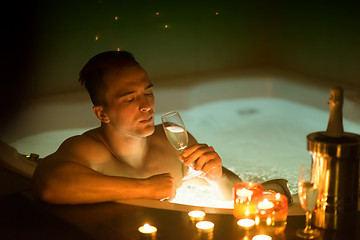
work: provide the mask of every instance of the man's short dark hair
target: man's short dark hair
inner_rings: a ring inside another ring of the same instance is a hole
[[[106,103],[104,95],[104,91],[107,87],[104,81],[104,75],[111,71],[119,71],[124,68],[129,67],[133,65],[139,65],[132,54],[126,51],[108,51],[99,54],[91,58],[83,68],[80,72],[79,81],[87,90],[94,105],[94,106],[105,105]]]

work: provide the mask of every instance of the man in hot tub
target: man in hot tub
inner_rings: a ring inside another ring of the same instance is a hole
[[[186,173],[189,165],[193,164],[195,169],[202,172],[201,177],[194,178],[188,181],[198,184],[211,184],[223,198],[231,198],[232,187],[234,183],[241,181],[239,177],[222,166],[222,160],[212,147],[205,144],[200,144],[189,134],[189,147],[180,154],[174,149],[168,141],[161,125],[154,126],[154,103],[153,86],[147,74],[130,53],[123,51],[111,51],[98,54],[88,61],[80,73],[79,81],[88,91],[94,105],[93,111],[101,123],[100,127],[88,131],[80,135],[71,137],[64,141],[56,152],[40,160],[33,176],[34,194],[46,202],[64,204],[90,203],[140,198],[149,199],[170,199],[174,197],[176,189],[182,185],[182,179]]]

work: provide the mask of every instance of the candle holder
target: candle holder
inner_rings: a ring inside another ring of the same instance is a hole
[[[253,201],[255,197],[260,196],[263,192],[263,187],[261,184],[253,182],[242,182],[234,184],[233,189],[234,209],[233,213],[235,218],[239,220],[242,219],[253,219],[255,218],[256,208],[256,203],[257,202]]]
[[[199,240],[211,240],[213,239],[214,223],[209,221],[201,221],[195,224],[198,233],[197,238]]]
[[[194,211],[192,211],[188,212],[188,215],[191,221],[191,222],[196,223],[200,221],[204,220],[206,213],[202,211],[196,210]]]
[[[139,231],[141,235],[141,239],[151,240],[155,240],[156,238],[157,228],[146,223],[142,226],[139,227],[138,230]]]
[[[255,224],[259,232],[265,232],[268,234],[280,234],[285,230],[287,222],[288,202],[287,197],[279,193],[263,193],[262,195],[258,196],[253,199],[257,202],[256,209]]]

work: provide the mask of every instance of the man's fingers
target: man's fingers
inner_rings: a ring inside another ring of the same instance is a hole
[[[196,161],[193,168],[198,171],[200,170],[206,172],[205,166],[209,164],[211,162],[215,160],[218,156],[216,152],[214,152],[208,151],[210,152],[206,152],[199,157]]]
[[[189,165],[196,161],[198,161],[202,155],[206,155],[205,154],[210,152],[214,152],[214,148],[212,147],[210,147],[205,144],[201,145],[197,145],[197,148],[193,148],[194,151],[186,157],[186,155],[183,155],[183,161],[185,165]]]

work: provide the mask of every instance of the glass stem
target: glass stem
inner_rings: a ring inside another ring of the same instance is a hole
[[[307,231],[311,230],[311,226],[312,212],[310,211],[306,211],[306,226],[305,231]]]

